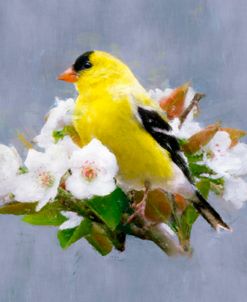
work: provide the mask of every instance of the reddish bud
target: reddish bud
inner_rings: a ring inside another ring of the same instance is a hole
[[[246,135],[247,133],[246,131],[234,128],[221,128],[219,129],[228,133],[232,142],[231,143],[230,148],[234,147],[238,142],[240,138]]]
[[[176,117],[178,117],[183,113],[185,104],[185,99],[190,83],[188,82],[174,89],[169,96],[165,97],[164,98],[160,100],[160,107],[165,111],[166,111],[168,119],[173,119]]]
[[[211,125],[208,126],[204,129],[195,134],[189,138],[188,142],[184,145],[183,146],[183,150],[188,153],[192,154],[200,150],[201,148],[202,147],[208,144],[208,143],[213,137],[216,133],[216,132],[220,130],[220,124],[218,123]]]

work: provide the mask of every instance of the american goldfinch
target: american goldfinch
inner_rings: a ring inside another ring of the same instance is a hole
[[[157,102],[153,101],[128,67],[122,61],[103,51],[88,51],[77,58],[72,66],[59,76],[58,79],[74,83],[79,94],[76,101],[73,123],[80,137],[82,145],[86,145],[94,138],[98,139],[114,153],[118,161],[119,169],[117,180],[121,187],[127,190],[143,190],[147,193],[151,189],[162,189],[168,192],[179,194],[190,200],[196,209],[210,224],[214,228],[230,229],[220,216],[195,188],[188,168],[186,159],[180,149],[179,144],[173,132]],[[142,205],[145,204],[145,193]]]

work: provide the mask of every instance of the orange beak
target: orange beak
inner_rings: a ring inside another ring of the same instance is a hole
[[[59,75],[57,79],[60,80],[67,81],[65,82],[73,83],[77,81],[78,80],[78,76],[74,69],[72,68],[74,67],[71,67],[69,68]]]

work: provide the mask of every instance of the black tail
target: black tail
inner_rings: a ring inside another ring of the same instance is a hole
[[[207,201],[197,190],[195,193],[195,194],[197,198],[196,200],[192,201],[195,208],[208,222],[214,229],[218,229],[220,228],[228,230],[232,231],[231,230],[231,228],[223,221],[221,217]]]

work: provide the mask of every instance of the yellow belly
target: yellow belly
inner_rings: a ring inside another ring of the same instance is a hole
[[[115,101],[109,99],[105,102],[102,99],[89,102],[78,100],[76,106],[74,118],[74,125],[80,136],[83,145],[87,144],[94,138],[98,139],[114,153],[117,159],[119,167],[119,171],[118,180],[130,187],[135,188],[143,187],[144,183],[148,181],[154,186],[160,186],[166,181],[172,179],[173,174],[172,170],[171,161],[168,152],[160,147],[158,143],[148,134],[135,118],[131,110],[131,106],[127,100]]]

